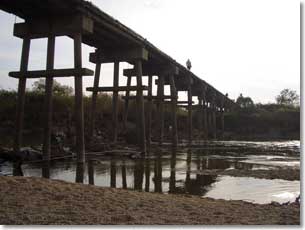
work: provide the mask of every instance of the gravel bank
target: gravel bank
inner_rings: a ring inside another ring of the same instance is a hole
[[[247,224],[256,225],[280,225],[285,224],[300,225],[300,208],[299,204],[295,203],[287,205],[271,204],[264,205],[248,203],[241,201],[233,201],[217,200],[192,196],[170,195],[130,191],[121,189],[103,188],[95,186],[70,183],[56,180],[49,180],[40,178],[18,177],[8,177],[2,176],[0,179],[0,224],[7,225],[32,224],[30,225],[61,224],[74,225],[83,224],[109,224],[114,225],[118,224],[123,225],[139,224],[148,225],[152,224],[169,225],[173,224],[232,225],[243,225]]]

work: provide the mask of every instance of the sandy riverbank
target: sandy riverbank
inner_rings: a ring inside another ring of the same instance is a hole
[[[299,204],[295,203],[288,205],[271,204],[263,205],[255,204],[239,201],[231,201],[217,200],[192,196],[170,195],[130,191],[121,189],[103,188],[95,186],[70,183],[61,181],[38,178],[14,177],[0,177],[0,223],[5,225],[14,224],[67,224],[71,225],[84,224],[203,224],[210,225],[233,224],[250,224],[254,225],[259,224],[270,224],[274,225],[281,224],[300,224],[300,208]]]

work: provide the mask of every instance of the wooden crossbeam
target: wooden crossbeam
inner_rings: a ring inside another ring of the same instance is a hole
[[[180,104],[176,105],[179,107],[188,109],[189,107],[189,105],[183,105],[185,104],[180,105],[182,104],[178,105]],[[199,105],[192,105],[192,109],[193,107],[194,109],[199,107],[197,106]]]
[[[94,87],[87,87],[86,89],[87,91],[91,91],[94,92],[92,91],[105,92],[112,92],[116,90],[119,91],[131,91],[144,90],[148,90],[148,87],[146,86],[139,87],[137,86],[128,86],[130,87],[124,86],[120,86],[115,89],[114,87],[97,87],[97,89],[94,89]]]
[[[157,96],[144,96],[144,99],[151,99],[155,100],[162,99],[177,99],[177,97],[174,97],[166,95],[166,96],[161,97]],[[132,99],[130,100],[136,99],[136,96],[127,96],[129,97],[123,96],[122,99]]]
[[[63,16],[58,19],[52,18],[54,19],[42,19],[34,21],[29,22],[17,23],[14,24],[14,35],[20,38],[24,38],[26,36],[32,39],[37,38],[43,38],[47,37],[51,34],[56,36],[71,35],[75,33],[85,33],[83,34],[93,33],[93,23],[92,19],[82,15],[75,16]]]
[[[98,51],[91,53],[90,52],[89,61],[93,63],[111,63],[117,61],[124,62],[131,62],[137,59],[148,61],[148,51],[144,48],[139,47],[137,48],[133,48],[120,50],[104,51]]]
[[[144,68],[142,74],[144,76],[152,76],[167,75],[171,74],[178,75],[179,73],[179,68],[175,66],[170,66],[172,67],[150,68]],[[135,77],[136,75],[136,70],[134,69],[124,69],[123,71],[123,75],[127,77]]]
[[[76,69],[78,68],[72,68],[70,69],[58,69],[48,70],[44,70],[24,71],[26,72],[19,71],[13,72],[9,72],[9,76],[15,78],[35,78],[62,77],[82,76],[93,76],[94,72],[94,71],[91,70],[86,68]]]
[[[182,104],[180,105],[187,104],[188,104],[188,101],[177,101],[177,104]],[[165,104],[170,104],[173,102],[169,101],[164,101]],[[196,102],[192,101],[192,105],[193,104]]]
[[[176,87],[178,91],[182,91],[187,90],[187,84],[188,79],[180,78],[178,79],[176,79]],[[164,85],[170,85],[169,79],[165,78]],[[159,84],[159,80],[158,82],[159,79],[156,79],[155,82],[156,86],[157,85]],[[191,80],[191,84],[193,84],[193,80],[191,78],[190,82]]]

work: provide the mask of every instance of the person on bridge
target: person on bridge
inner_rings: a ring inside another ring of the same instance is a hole
[[[186,63],[186,65],[189,71],[191,69],[192,65],[191,66],[191,61],[188,59]]]

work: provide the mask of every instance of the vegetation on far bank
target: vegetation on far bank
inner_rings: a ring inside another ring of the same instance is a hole
[[[225,121],[226,130],[233,133],[236,138],[252,140],[261,139],[300,139],[300,114],[299,97],[294,90],[284,89],[280,93],[276,98],[276,103],[263,104],[259,103],[255,104],[250,97],[245,97],[241,94],[237,99],[236,102],[240,107],[232,110],[226,114],[226,123]]]
[[[298,100],[298,95],[293,91],[285,89],[276,98],[277,103],[269,104],[254,104],[251,98],[240,96],[235,102],[240,106],[225,113],[225,139],[242,139],[246,140],[269,139],[299,139],[300,135],[300,107],[295,104]],[[61,131],[65,132],[68,136],[74,136],[74,105],[73,88],[58,83],[54,80],[53,116],[53,128],[54,132]],[[43,126],[44,96],[44,80],[39,80],[33,84],[32,89],[26,91],[24,126],[25,132],[36,132],[41,133]],[[16,91],[8,90],[0,90],[0,134],[6,145],[11,145],[14,129],[16,102],[17,95]],[[102,137],[106,140],[111,138],[112,126],[111,120],[112,98],[111,94],[100,93],[97,100],[96,121],[96,127]],[[180,139],[185,138],[187,131],[187,111],[180,108],[178,110],[178,130]],[[170,139],[171,111],[169,105],[165,105],[165,138]],[[90,118],[91,96],[84,96],[85,126],[85,131],[87,131],[88,123]],[[134,127],[136,122],[136,112],[135,101],[131,99],[129,109],[129,114],[128,118],[129,126]],[[193,111],[193,123],[195,138],[199,136],[199,112]],[[152,110],[152,127],[157,127],[156,121],[157,113],[157,105],[154,104]],[[122,121],[124,110],[124,101],[119,97],[119,121]],[[157,138],[157,130],[153,128],[153,137]],[[217,120],[217,125],[220,131],[220,118],[218,115]],[[120,132],[120,139],[124,138],[124,133]],[[123,131],[121,125],[119,130]]]

